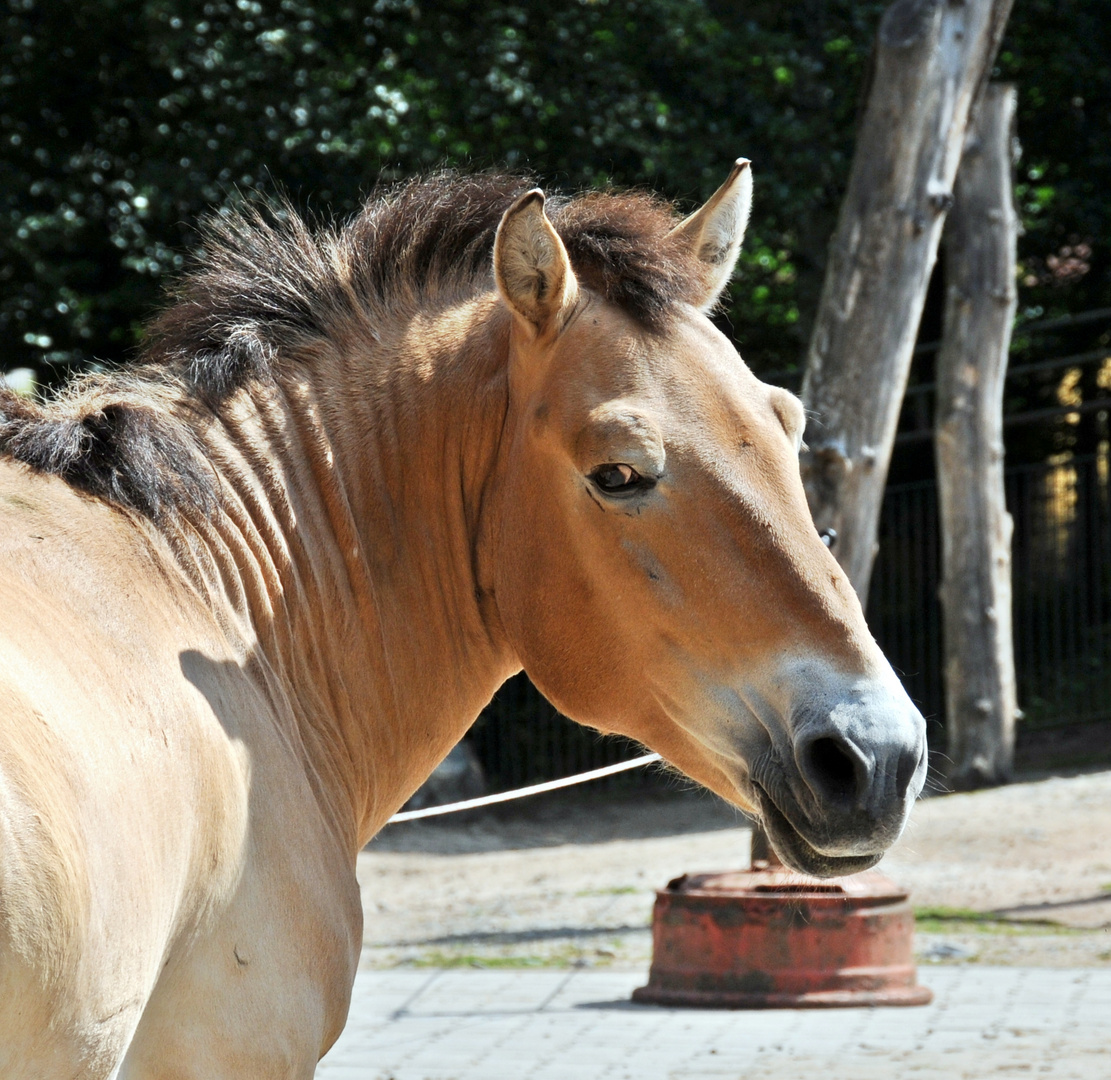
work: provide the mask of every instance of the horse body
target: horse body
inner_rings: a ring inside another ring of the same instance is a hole
[[[453,745],[513,666],[482,629],[470,565],[466,494],[444,483],[443,463],[423,451],[468,421],[449,371],[439,382],[444,394],[409,393],[437,360],[428,348],[408,349],[394,341],[388,383],[362,403],[367,427],[350,438],[328,429],[328,399],[306,380],[258,404],[246,399],[201,434],[225,484],[221,512],[154,528],[13,462],[0,462],[0,608],[4,613],[0,688],[6,744],[0,757],[5,833],[0,833],[0,916],[7,916],[12,952],[0,967],[0,1075],[15,1077],[109,1075],[127,1051],[120,1077],[307,1076],[341,1029],[361,944],[361,909],[353,856]],[[385,504],[371,490],[409,465],[407,484]],[[327,387],[336,356],[319,356],[311,375]],[[20,824],[51,813],[30,836]],[[471,385],[463,401],[488,406]],[[466,451],[478,475],[483,454]],[[37,912],[29,928],[17,913]]]
[[[0,402],[0,718],[0,1072],[6,1077],[307,1077],[342,1029],[362,938],[354,855],[454,745],[503,679],[523,667],[559,708],[584,723],[640,739],[680,769],[765,819],[777,848],[796,866],[829,875],[873,864],[899,832],[924,772],[923,725],[866,630],[856,597],[810,524],[795,457],[803,416],[792,396],[758,383],[702,313],[729,278],[747,215],[748,174],[740,164],[718,195],[682,224],[646,201],[571,201],[550,222],[541,197],[492,179],[415,185],[376,205],[344,235],[311,239],[296,222],[283,234],[240,220],[157,330],[157,368],[93,383],[53,407]]]
[[[0,1075],[23,1078],[112,1075],[130,1046],[126,1076],[284,1075],[309,1076],[321,1051],[340,1031],[359,944],[359,898],[349,876],[349,856],[325,818],[262,680],[245,671],[197,597],[165,573],[169,554],[148,543],[114,510],[79,498],[59,483],[42,484],[6,463],[0,470],[0,548],[7,573],[0,591],[5,633],[0,650],[0,695],[5,723],[0,778]],[[259,799],[282,809],[278,816],[259,812]],[[289,934],[290,922],[303,922],[311,933]],[[249,1022],[264,1016],[277,1018],[274,1028]]]

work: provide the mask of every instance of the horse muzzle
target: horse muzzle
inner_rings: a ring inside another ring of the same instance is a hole
[[[924,720],[901,689],[859,684],[823,702],[812,693],[792,711],[787,740],[778,740],[753,764],[750,779],[768,836],[782,860],[796,870],[821,877],[854,873],[872,867],[901,833],[910,810],[923,785],[928,764]]]

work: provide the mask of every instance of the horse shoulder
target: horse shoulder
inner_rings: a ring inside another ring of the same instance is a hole
[[[181,669],[182,641],[200,639],[184,619],[182,597],[171,596],[125,516],[52,480],[0,462],[0,833],[0,1031],[0,1076],[37,1076],[70,1075],[106,1075],[122,1055],[176,942],[188,938],[239,882],[247,822],[247,783],[243,761]]]
[[[97,1048],[83,1047],[82,1075],[100,1075],[88,1062],[128,1046],[126,1076],[155,1075],[171,1044],[216,1077],[234,1057],[238,1076],[298,1075],[312,1065],[341,1030],[361,944],[361,909],[353,862],[315,796],[280,701],[247,651],[231,647],[210,613],[159,552],[156,540],[125,515],[60,483],[0,464],[0,782],[23,793],[0,808],[8,833],[30,820],[50,823],[45,833],[10,837],[9,846],[35,850],[18,903],[42,913],[34,929],[11,918],[0,932],[0,960],[37,940],[57,958],[52,968],[41,951],[27,960],[36,978],[51,970],[71,1000],[43,999],[55,1030],[61,1029],[99,1031]],[[269,1027],[255,1043],[243,1036],[250,1015],[283,1017],[284,1044]]]

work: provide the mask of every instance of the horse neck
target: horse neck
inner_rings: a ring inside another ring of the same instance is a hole
[[[211,459],[224,480],[221,512],[200,525],[202,554],[192,559],[212,603],[234,637],[246,643],[252,668],[295,731],[294,740],[327,811],[360,847],[420,783],[465,731],[500,683],[518,667],[504,642],[491,597],[478,579],[478,553],[507,405],[505,361],[509,335],[488,301],[468,308],[316,348],[272,383],[239,396],[205,435]]]

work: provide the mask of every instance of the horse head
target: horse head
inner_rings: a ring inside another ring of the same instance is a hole
[[[494,272],[499,295],[511,314],[508,415],[499,458],[494,577],[498,612],[511,645],[533,682],[562,711],[579,722],[640,740],[692,777],[762,820],[779,854],[791,867],[826,877],[872,866],[901,831],[926,772],[925,723],[875,643],[850,582],[814,529],[797,466],[805,413],[794,395],[758,381],[707,315],[732,275],[748,217],[752,187],[748,162],[738,161],[723,188],[661,241],[688,254],[700,279],[685,299],[646,324],[580,278],[538,189],[523,195],[504,213],[494,247]]]

